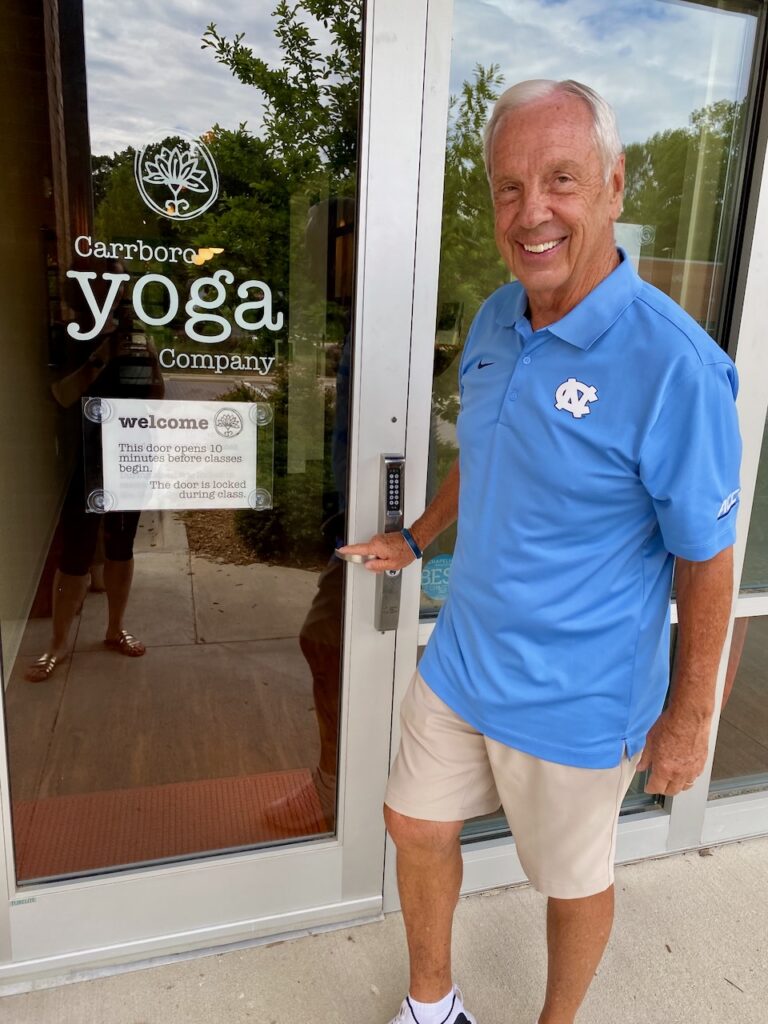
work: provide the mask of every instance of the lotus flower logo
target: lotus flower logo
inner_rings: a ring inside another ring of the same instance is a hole
[[[231,438],[240,434],[243,429],[243,419],[237,411],[230,408],[224,408],[217,411],[214,421],[214,428],[219,435],[226,438]]]
[[[167,141],[148,145],[136,154],[134,170],[138,189],[145,203],[157,213],[172,220],[188,220],[203,214],[217,198],[219,185],[217,172],[212,156],[201,140],[183,138],[173,144]],[[174,133],[173,140],[178,139],[178,133]]]

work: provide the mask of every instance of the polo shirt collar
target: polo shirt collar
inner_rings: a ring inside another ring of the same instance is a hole
[[[623,249],[617,248],[621,263],[602,281],[573,309],[558,321],[547,326],[546,330],[566,342],[583,350],[589,349],[613,324],[636,297],[643,283]],[[527,297],[524,291],[515,289],[499,310],[496,319],[501,326],[516,327],[521,320],[525,320],[529,333],[530,329],[526,319]]]

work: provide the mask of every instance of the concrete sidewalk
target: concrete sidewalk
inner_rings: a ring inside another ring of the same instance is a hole
[[[768,839],[758,839],[712,850],[617,868],[617,923],[609,949],[577,1024],[764,1024],[768,1018]],[[398,1009],[408,978],[401,918],[390,914],[383,922],[192,959],[0,999],[0,1021],[17,1024],[311,1024],[385,1024]],[[455,937],[456,975],[478,1024],[535,1024],[544,981],[544,900],[526,886],[465,898],[458,909]]]

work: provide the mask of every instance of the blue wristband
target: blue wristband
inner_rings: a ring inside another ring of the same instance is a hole
[[[412,551],[416,559],[421,559],[423,555],[422,551],[419,547],[408,528],[404,528],[400,531],[402,536]]]

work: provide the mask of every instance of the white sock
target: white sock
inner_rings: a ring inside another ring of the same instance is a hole
[[[419,1024],[443,1024],[452,1009],[455,997],[455,991],[453,987],[446,996],[437,1002],[431,1003],[421,1003],[415,1000],[409,995],[409,1001],[414,1015]]]

